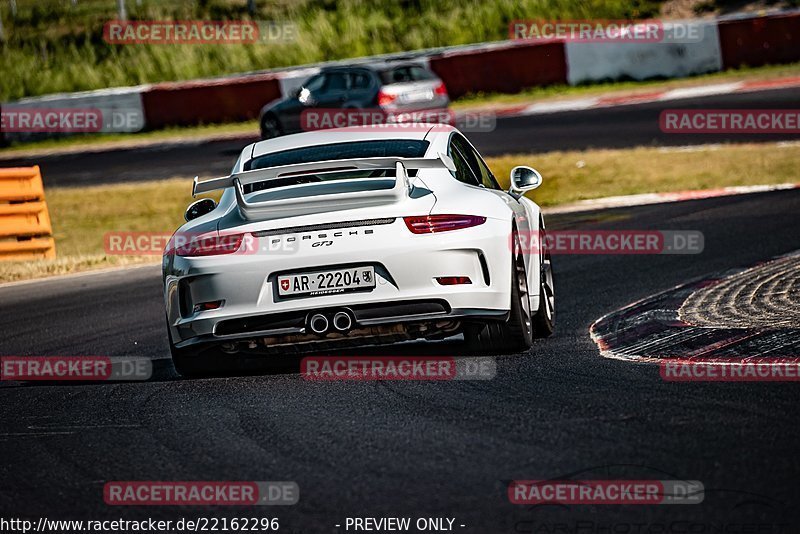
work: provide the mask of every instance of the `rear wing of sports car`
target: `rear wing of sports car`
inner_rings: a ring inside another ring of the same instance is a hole
[[[193,197],[199,194],[235,186],[238,182],[241,186],[283,177],[292,176],[329,174],[354,170],[370,170],[395,169],[398,162],[406,169],[447,169],[455,172],[455,166],[453,160],[447,155],[439,153],[437,158],[367,158],[323,161],[264,168],[232,174],[228,176],[199,181],[199,177],[194,177],[192,193]]]
[[[411,188],[407,171],[411,169],[444,169],[455,171],[454,161],[448,156],[440,153],[437,158],[366,158],[315,162],[273,167],[235,173],[228,176],[201,181],[195,176],[192,195],[233,187],[240,212],[247,219],[266,217],[288,217],[318,211],[326,211],[325,206],[336,205],[339,209],[388,203],[401,200],[409,195]],[[264,182],[281,178],[342,173],[357,170],[386,170],[395,169],[395,185],[389,189],[378,185],[386,182],[386,178],[359,178],[352,180],[362,185],[376,185],[361,190],[304,196],[301,189],[310,184],[285,186],[297,190],[297,196],[250,203],[245,197],[245,185]]]

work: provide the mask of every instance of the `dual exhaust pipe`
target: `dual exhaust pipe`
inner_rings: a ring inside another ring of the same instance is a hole
[[[349,312],[343,310],[335,312],[332,316],[319,313],[311,314],[308,320],[308,328],[314,333],[318,335],[322,335],[330,331],[337,331],[341,333],[345,333],[351,329],[354,323],[353,318]]]

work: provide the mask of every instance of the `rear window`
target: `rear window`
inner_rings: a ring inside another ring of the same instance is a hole
[[[400,83],[431,80],[435,78],[431,72],[420,66],[403,66],[383,71],[380,74],[382,80],[384,84]]]
[[[430,142],[421,140],[393,140],[380,140],[338,143],[300,148],[267,154],[254,158],[245,164],[245,170],[254,170],[272,167],[320,161],[378,157],[401,157],[405,158],[424,157]]]
[[[413,66],[409,68],[411,76],[414,81],[419,81],[430,80],[434,79],[434,75],[429,71],[421,67],[417,66]]]

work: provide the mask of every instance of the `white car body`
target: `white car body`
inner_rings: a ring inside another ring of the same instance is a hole
[[[280,137],[246,146],[229,177],[194,183],[196,192],[225,189],[217,208],[181,226],[175,235],[225,234],[259,236],[247,251],[220,255],[182,256],[173,248],[164,255],[164,290],[169,334],[173,351],[196,351],[212,345],[223,348],[224,354],[253,354],[393,342],[404,339],[445,337],[457,333],[463,321],[507,321],[510,309],[512,278],[512,227],[523,233],[538,230],[542,219],[539,207],[529,199],[497,189],[464,183],[454,178],[453,141],[463,150],[465,138],[453,127],[438,125],[429,128],[373,127],[312,132]],[[304,163],[247,171],[248,161],[294,149],[383,140],[428,142],[424,154],[413,158],[393,157],[367,158]],[[277,279],[286,274],[342,268],[350,266],[374,266],[375,289],[289,298],[279,295]],[[351,163],[359,168],[387,168],[389,159],[397,176],[364,177],[280,186],[246,193],[251,183],[268,184],[272,180],[330,171],[332,176]],[[455,214],[485,218],[483,223],[459,229],[430,233],[413,234],[403,218]],[[531,313],[539,308],[541,255],[524,254]],[[351,327],[340,331],[332,326],[324,333],[310,331],[309,319],[319,312],[331,320],[337,311],[350,313]],[[469,277],[470,284],[441,285],[441,277]]]

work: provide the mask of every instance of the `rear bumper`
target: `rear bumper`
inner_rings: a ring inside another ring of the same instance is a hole
[[[472,319],[503,319],[508,313],[510,302],[510,256],[507,221],[491,219],[476,227],[439,234],[412,235],[400,218],[391,224],[371,227],[369,233],[360,230],[329,233],[323,239],[331,245],[316,246],[317,236],[308,239],[287,235],[280,239],[298,238],[292,251],[190,258],[165,255],[164,278],[165,302],[171,338],[177,347],[212,342],[223,342],[283,335],[305,335],[307,317],[312,312],[348,309],[359,326],[366,328],[392,324],[431,323]],[[276,279],[278,274],[313,269],[324,269],[359,265],[375,266],[376,286],[371,292],[345,293],[288,299],[277,294]],[[435,279],[443,276],[468,276],[472,283],[468,285],[441,286]],[[194,311],[196,304],[213,301],[225,301],[218,310]]]
[[[450,108],[447,99],[434,101],[424,105],[406,106],[398,106],[394,107],[388,106],[381,108],[386,115],[386,119],[388,123],[413,123],[434,124],[438,123],[447,124],[452,124],[455,116]]]
[[[282,314],[270,314],[223,321],[217,324],[214,333],[191,337],[176,344],[177,348],[197,347],[222,344],[245,346],[252,342],[263,348],[273,345],[279,348],[292,344],[294,351],[319,346],[331,348],[377,343],[383,336],[396,340],[439,335],[457,330],[462,321],[503,321],[508,319],[509,311],[480,309],[430,310],[432,302],[418,301],[376,306],[337,307],[320,309],[309,312],[293,312]],[[332,328],[329,333],[322,335],[312,334],[307,327],[309,313],[321,313],[329,318],[339,311],[347,311],[353,314],[355,321],[348,333],[341,333]]]

